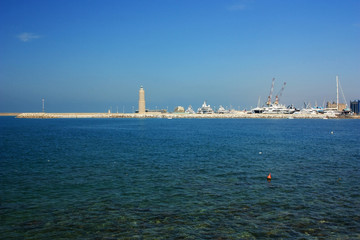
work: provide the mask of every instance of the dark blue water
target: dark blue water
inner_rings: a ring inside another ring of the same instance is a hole
[[[0,120],[0,239],[211,239],[360,239],[360,120],[302,120],[238,119],[118,119],[17,119],[2,116]],[[266,178],[271,171],[272,179],[269,183]]]

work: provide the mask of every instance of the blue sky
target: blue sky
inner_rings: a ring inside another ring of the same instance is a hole
[[[235,0],[231,1],[209,0],[145,0],[101,0],[59,0],[55,1],[41,0],[0,0],[0,112],[41,112],[41,99],[45,98],[47,112],[102,112],[111,107],[113,111],[128,112],[137,107],[139,86],[144,85],[148,109],[165,108],[172,110],[179,105],[186,107],[191,104],[196,109],[205,99],[212,107],[220,105],[243,109],[257,106],[258,98],[264,103],[270,91],[271,79],[276,77],[274,94],[280,90],[283,82],[287,84],[280,102],[287,105],[294,104],[301,108],[304,102],[321,105],[326,101],[336,100],[336,87],[335,78],[338,74],[347,101],[360,98],[360,0],[322,0]]]

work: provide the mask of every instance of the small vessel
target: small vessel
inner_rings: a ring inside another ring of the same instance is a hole
[[[256,108],[251,109],[251,113],[263,113],[264,109],[264,107],[260,107],[260,97],[259,95],[258,103]]]
[[[217,111],[218,114],[226,114],[230,112],[231,111],[226,110],[222,105],[220,105],[218,110]]]
[[[310,103],[304,103],[304,108],[299,111],[298,113],[301,114],[313,114],[324,113],[324,109],[320,107],[316,106],[317,107],[311,107]]]
[[[190,114],[195,114],[195,111],[193,110],[191,105],[189,105],[189,106],[185,112],[185,113]]]
[[[265,109],[264,107],[258,107],[251,109],[251,113],[263,113]]]

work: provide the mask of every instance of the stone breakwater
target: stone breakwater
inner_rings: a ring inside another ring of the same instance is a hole
[[[66,118],[154,118],[177,119],[179,118],[184,119],[195,119],[193,118],[205,119],[203,118],[210,119],[214,118],[217,119],[232,119],[253,118],[276,119],[319,119],[330,118],[334,119],[339,118],[343,118],[336,116],[332,115],[318,114],[249,114],[245,113],[225,114],[182,114],[160,113],[133,114],[129,113],[22,113],[16,116],[19,118],[45,119]],[[359,116],[349,116],[348,118],[359,118]]]

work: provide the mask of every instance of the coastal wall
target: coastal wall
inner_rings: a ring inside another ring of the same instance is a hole
[[[359,116],[346,116],[346,117],[322,114],[249,114],[245,113],[225,114],[189,114],[153,113],[138,114],[124,113],[24,113],[17,115],[17,118],[38,118],[42,119],[63,118],[150,118],[183,119],[195,119],[193,118],[202,119],[213,119],[237,119],[247,118],[272,119],[319,119],[330,118],[334,119],[339,118],[355,118],[359,119]]]

